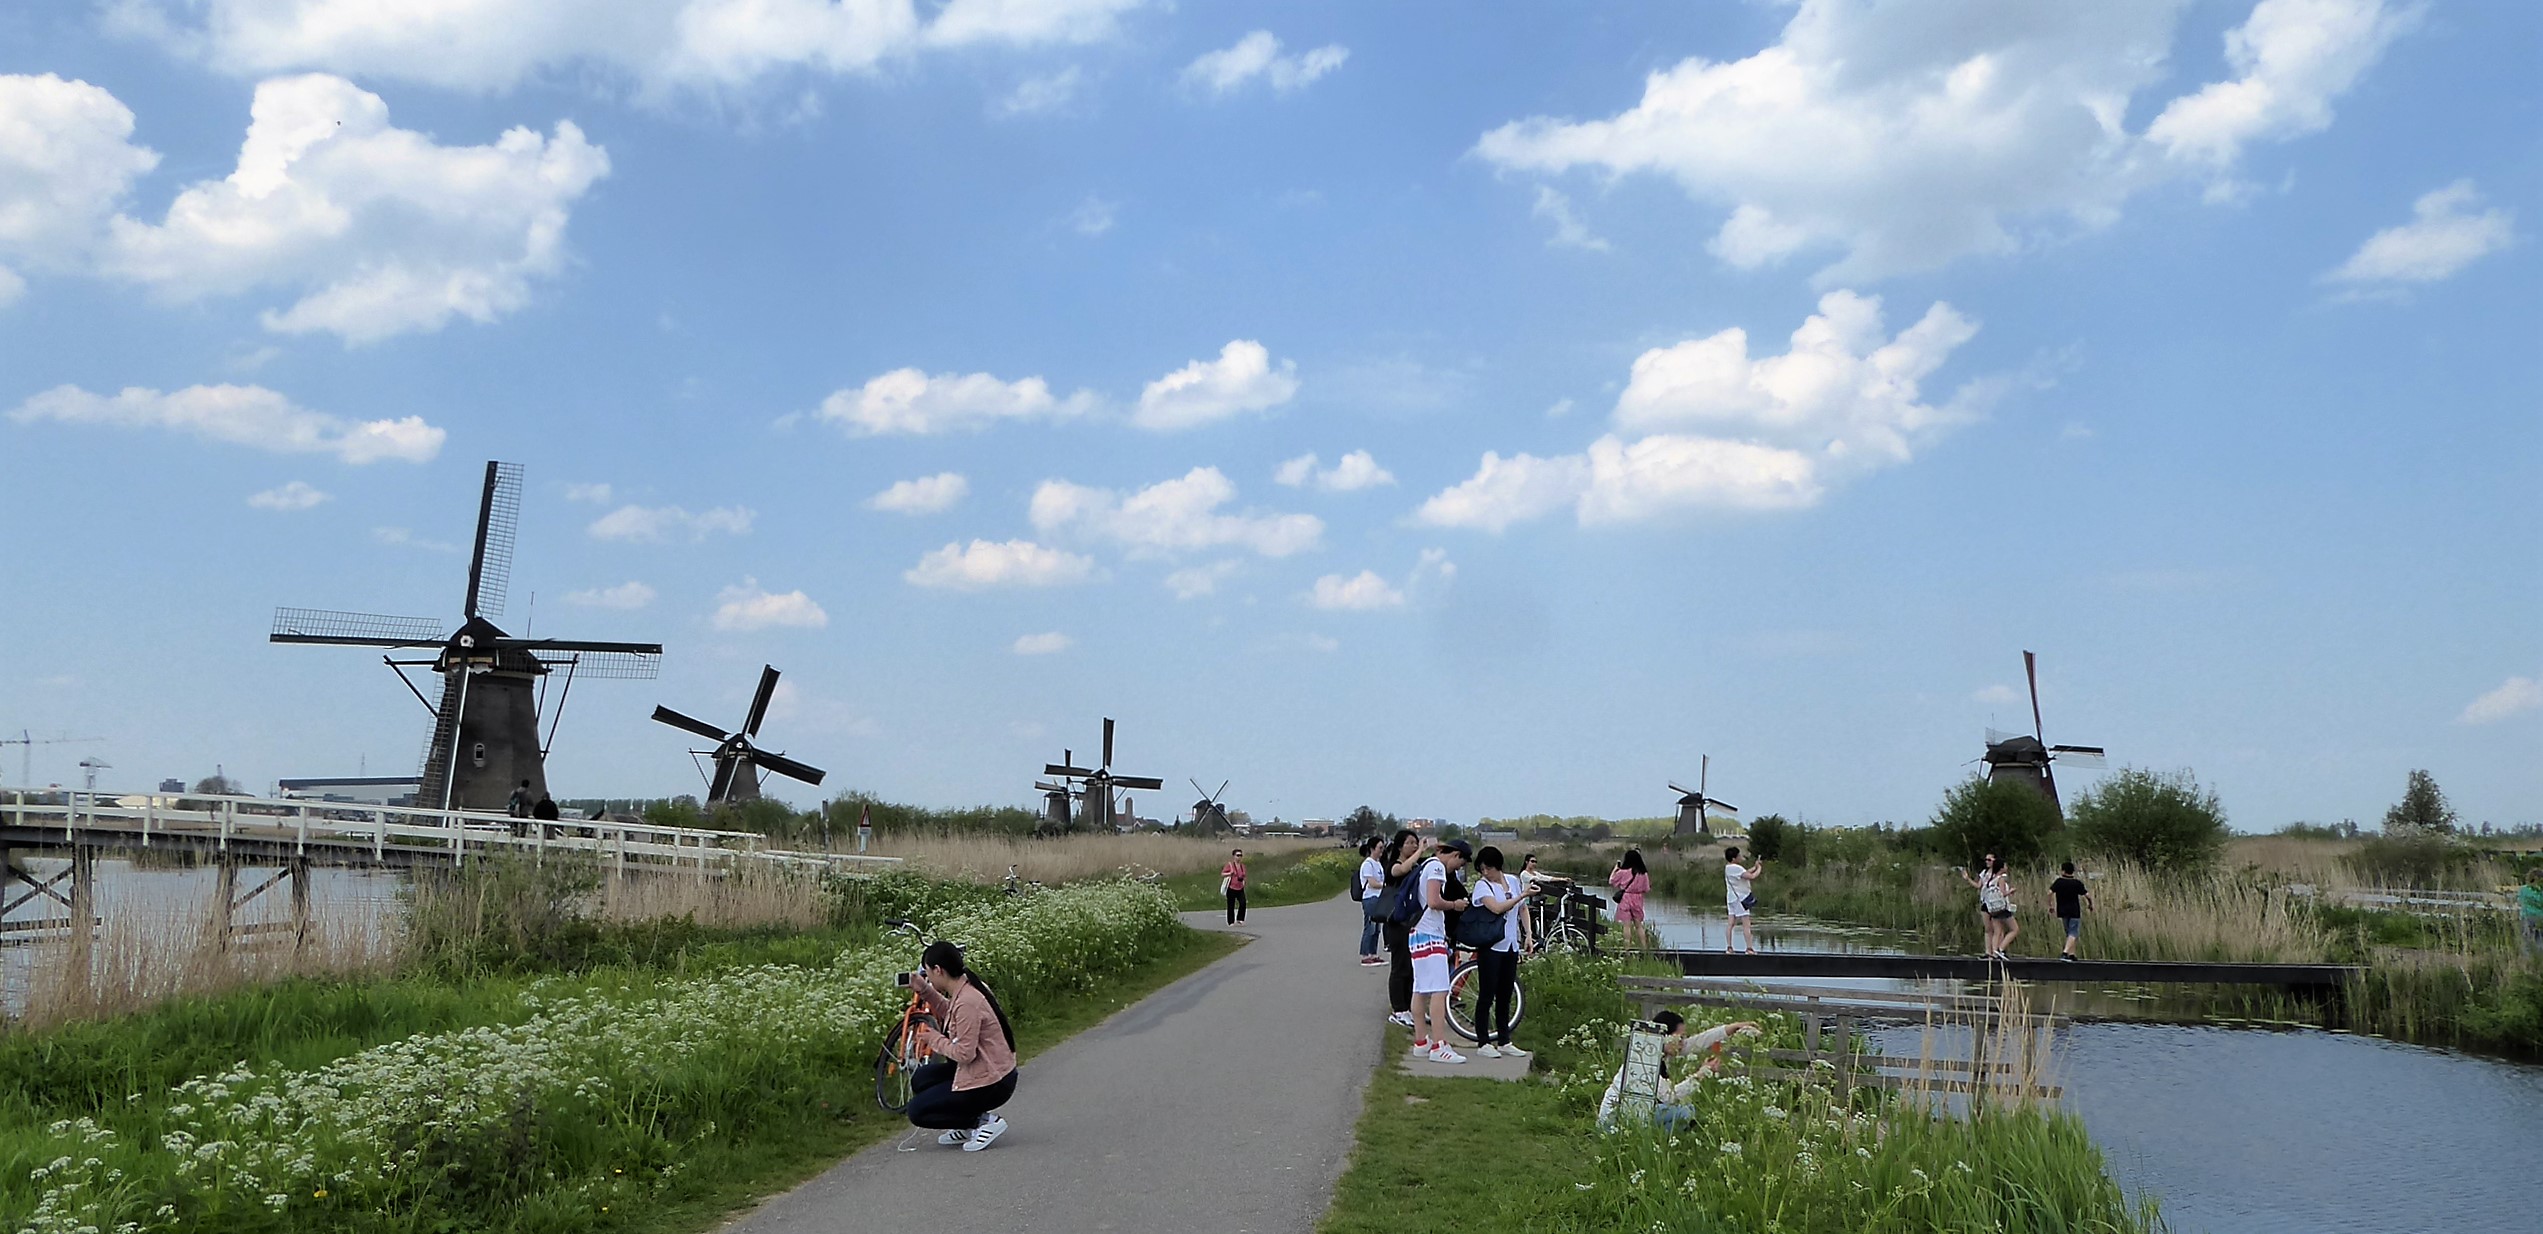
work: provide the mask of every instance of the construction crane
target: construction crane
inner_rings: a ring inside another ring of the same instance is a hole
[[[97,737],[72,738],[65,736],[40,739],[32,737],[30,732],[22,729],[17,737],[0,738],[0,746],[14,744],[22,746],[21,786],[34,788],[31,771],[31,754],[33,745],[99,742],[105,739]]]

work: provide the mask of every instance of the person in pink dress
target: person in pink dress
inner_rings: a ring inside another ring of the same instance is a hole
[[[1627,945],[1636,948],[1647,946],[1645,923],[1645,899],[1651,887],[1651,879],[1643,858],[1638,849],[1628,849],[1610,875],[1609,884],[1618,894],[1613,917],[1624,929]]]

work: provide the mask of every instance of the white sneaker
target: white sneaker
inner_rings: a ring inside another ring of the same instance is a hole
[[[972,1131],[968,1130],[957,1129],[944,1131],[935,1141],[941,1146],[950,1147],[964,1144],[972,1137]]]
[[[1395,1012],[1387,1017],[1389,1022],[1408,1029],[1414,1027],[1414,1022],[1408,1012]]]
[[[1492,1043],[1484,1043],[1477,1052],[1483,1057],[1493,1059],[1502,1058],[1502,1051]]]
[[[993,1114],[970,1135],[962,1147],[964,1152],[978,1152],[987,1148],[1009,1128],[1007,1120]]]
[[[1443,1044],[1436,1047],[1427,1055],[1431,1062],[1441,1064],[1462,1064],[1468,1061],[1465,1057]]]
[[[1408,1053],[1418,1056],[1426,1056],[1433,1048],[1432,1043],[1425,1041],[1415,1041],[1408,1047]]]
[[[1525,1059],[1530,1057],[1532,1053],[1514,1045],[1504,1044],[1499,1047],[1502,1056],[1512,1058]]]

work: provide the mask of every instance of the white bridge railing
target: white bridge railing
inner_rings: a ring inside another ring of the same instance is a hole
[[[768,848],[766,837],[756,832],[674,827],[603,819],[536,820],[492,813],[297,799],[50,789],[0,793],[0,824],[60,835],[61,844],[121,840],[146,849],[164,841],[227,850],[235,841],[268,850],[287,844],[294,855],[368,856],[373,862],[446,858],[455,865],[472,854],[569,852],[593,854],[614,868],[707,869],[750,862],[805,868],[847,868],[898,864],[896,858]]]

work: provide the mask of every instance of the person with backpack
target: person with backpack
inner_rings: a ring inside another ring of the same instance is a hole
[[[1357,850],[1361,859],[1353,878],[1353,897],[1355,908],[1364,917],[1359,947],[1359,963],[1365,967],[1376,967],[1387,963],[1378,953],[1383,919],[1379,904],[1386,882],[1385,866],[1376,857],[1382,839],[1374,835],[1363,839]]]
[[[1437,847],[1436,854],[1421,864],[1402,900],[1420,909],[1408,932],[1408,952],[1412,968],[1414,1055],[1441,1064],[1461,1064],[1468,1061],[1449,1046],[1447,1006],[1452,970],[1447,914],[1469,908],[1472,900],[1456,894],[1451,882],[1471,855],[1471,847],[1463,840],[1451,840]]]
[[[1410,926],[1418,916],[1403,916],[1399,906],[1406,883],[1428,855],[1431,843],[1410,830],[1399,830],[1387,844],[1381,862],[1386,880],[1381,890],[1382,900],[1381,936],[1388,953],[1390,965],[1389,998],[1391,1009],[1389,1021],[1409,1029],[1415,1027],[1411,1012],[1413,997],[1413,977],[1409,945]]]
[[[1524,906],[1535,889],[1503,871],[1504,856],[1496,846],[1485,846],[1476,854],[1471,903],[1458,926],[1458,943],[1476,948],[1480,985],[1474,1027],[1483,1058],[1529,1058],[1529,1052],[1512,1044],[1511,1020],[1514,1007],[1517,970],[1521,951]]]
[[[2077,877],[2074,862],[2061,862],[2061,876],[2052,882],[2049,888],[2055,900],[2055,912],[2065,930],[2061,959],[2067,962],[2077,962],[2083,907],[2092,900],[2091,890]]]
[[[2012,896],[2009,872],[2001,859],[1992,853],[1984,856],[1975,878],[1965,868],[1958,871],[1965,881],[1978,890],[1987,958],[2000,960],[2009,959],[2007,949],[2020,931]]]
[[[1009,1129],[1009,1122],[995,1112],[1013,1097],[1018,1083],[1015,1041],[1008,1018],[987,986],[969,971],[960,945],[940,939],[925,947],[910,989],[943,1028],[921,1026],[917,1031],[918,1044],[934,1056],[911,1074],[913,1091],[905,1114],[914,1127],[942,1129],[938,1144],[974,1152],[985,1150]]]

